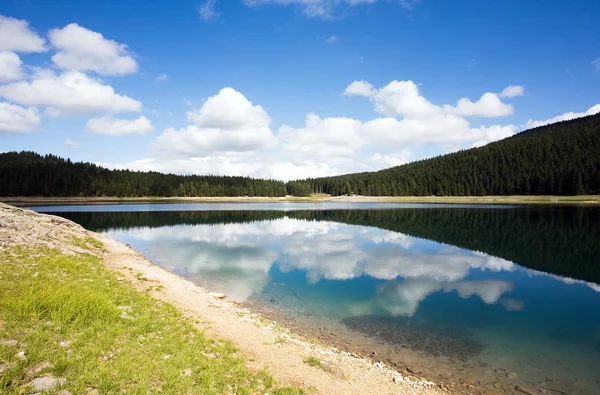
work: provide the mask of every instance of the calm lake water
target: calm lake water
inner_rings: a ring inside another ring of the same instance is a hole
[[[323,204],[282,204],[182,204],[59,206],[33,207],[38,211],[55,213],[131,245],[157,264],[212,290],[223,292],[231,299],[247,305],[310,336],[317,336],[342,348],[366,354],[372,353],[401,369],[407,367],[433,380],[473,383],[480,388],[507,392],[519,385],[555,393],[600,394],[600,208],[586,207],[331,203]]]

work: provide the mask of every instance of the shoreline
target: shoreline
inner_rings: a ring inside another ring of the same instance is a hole
[[[414,203],[437,204],[492,204],[551,205],[555,204],[570,205],[593,205],[600,204],[600,195],[560,196],[545,196],[541,195],[515,196],[399,196],[392,197],[370,196],[342,196],[315,195],[307,197],[297,197],[293,196],[279,197],[0,197],[0,202],[18,207],[35,205],[90,204],[135,204],[176,203],[180,204],[191,203],[320,203],[330,203],[334,202],[345,203]]]
[[[68,229],[69,235],[73,233],[92,238],[102,243],[104,251],[100,255],[102,265],[117,276],[119,280],[131,286],[141,293],[146,293],[159,301],[173,305],[185,316],[192,319],[198,328],[211,337],[232,341],[246,360],[249,368],[254,372],[266,368],[278,383],[304,388],[308,393],[341,394],[357,393],[408,394],[436,394],[455,393],[459,394],[482,393],[469,385],[459,385],[449,388],[443,384],[436,384],[414,374],[397,372],[381,362],[374,362],[355,354],[324,345],[297,335],[273,321],[267,320],[264,316],[238,304],[227,300],[225,295],[210,292],[179,276],[154,264],[134,249],[110,237],[86,230],[73,222],[60,217],[37,213],[0,204],[1,211],[12,211],[16,221],[23,221],[27,218],[51,224],[50,231],[41,239],[25,241],[31,236],[22,231],[12,236],[13,240],[4,245],[45,245],[49,240],[61,250],[66,251],[72,250],[72,246],[60,239],[60,233]],[[312,357],[319,359],[319,366],[309,366],[305,360]]]

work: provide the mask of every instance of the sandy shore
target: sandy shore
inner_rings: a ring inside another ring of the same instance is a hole
[[[600,204],[600,195],[564,196],[441,196],[403,196],[389,197],[367,196],[344,196],[314,195],[309,197],[297,197],[293,196],[279,197],[129,197],[125,198],[113,197],[0,197],[0,201],[16,206],[71,204],[103,204],[126,203],[134,204],[151,203],[287,203],[325,203],[332,202],[355,203],[425,203],[460,204]]]
[[[172,304],[194,320],[209,336],[232,340],[247,359],[251,368],[260,369],[266,367],[279,383],[305,388],[309,393],[330,394],[440,394],[449,393],[445,387],[422,378],[392,370],[380,362],[374,363],[355,354],[344,352],[303,339],[275,323],[268,321],[261,316],[226,299],[225,295],[210,293],[188,281],[155,265],[135,250],[113,239],[84,229],[80,226],[63,218],[41,214],[16,208],[0,203],[0,225],[3,244],[43,245],[60,249],[66,253],[83,252],[69,243],[73,236],[92,237],[104,243],[104,251],[101,256],[104,265],[141,292],[148,292],[155,298]],[[311,367],[303,361],[309,356],[314,356],[321,361],[322,367]],[[454,388],[452,393],[480,393],[472,387]]]

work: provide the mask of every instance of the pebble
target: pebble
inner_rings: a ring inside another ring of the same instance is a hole
[[[528,388],[523,387],[519,386],[516,386],[515,389],[515,391],[528,395],[536,395],[536,392]]]
[[[22,351],[18,353],[14,356],[17,358],[22,360],[26,360],[25,352]]]
[[[67,379],[62,378],[58,378],[51,376],[46,376],[39,378],[35,379],[31,382],[31,386],[34,390],[39,391],[49,391],[57,386],[64,385]]]
[[[209,296],[213,296],[211,297],[218,299],[222,299],[226,298],[226,295],[222,293],[215,292],[211,292],[210,294],[209,292]]]
[[[0,343],[1,346],[14,347],[18,345],[18,341],[16,340],[1,340]]]
[[[71,344],[69,340],[64,340],[59,343],[59,345],[62,347],[70,347],[70,343]]]

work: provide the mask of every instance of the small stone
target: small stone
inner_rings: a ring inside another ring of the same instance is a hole
[[[515,391],[528,395],[536,395],[536,393],[535,391],[525,387],[517,386],[515,387]]]
[[[39,276],[39,272],[34,272],[36,273],[33,273],[32,277],[35,278]]]
[[[167,360],[171,358],[173,356],[170,354],[166,354],[168,355],[164,355],[163,358],[165,360]]]
[[[0,375],[4,373],[4,372],[8,367],[8,365],[4,364],[0,364]]]
[[[71,342],[68,340],[64,340],[60,342],[59,343],[60,346],[65,348],[70,347]]]
[[[16,340],[12,340],[13,339],[9,340],[1,340],[0,343],[1,346],[14,347],[15,347],[18,345],[18,341]]]
[[[59,395],[71,395],[73,394],[69,391],[64,389],[60,391],[56,394]]]
[[[14,356],[17,358],[22,360],[26,360],[25,352],[22,351],[18,353]]]
[[[35,379],[31,382],[31,386],[34,390],[39,391],[48,391],[53,389],[58,386],[63,385],[67,380],[63,378],[58,378],[51,376],[46,376],[39,378]]]
[[[222,299],[226,298],[226,295],[222,293],[214,292],[212,292],[208,294],[216,299]]]
[[[513,372],[508,372],[506,375],[506,377],[510,379],[514,379],[518,378],[518,374]]]
[[[25,373],[27,376],[32,377],[38,375],[45,369],[52,368],[52,365],[48,362],[44,362],[36,365],[27,369]]]
[[[340,365],[336,363],[331,361],[330,361],[325,360],[321,361],[321,368],[325,371],[329,373],[338,378],[343,379],[345,376],[343,371]]]
[[[192,370],[190,369],[186,369],[183,374],[183,375],[188,377],[192,375]]]
[[[99,390],[95,388],[89,387],[86,390],[86,394],[89,395],[99,395]]]

